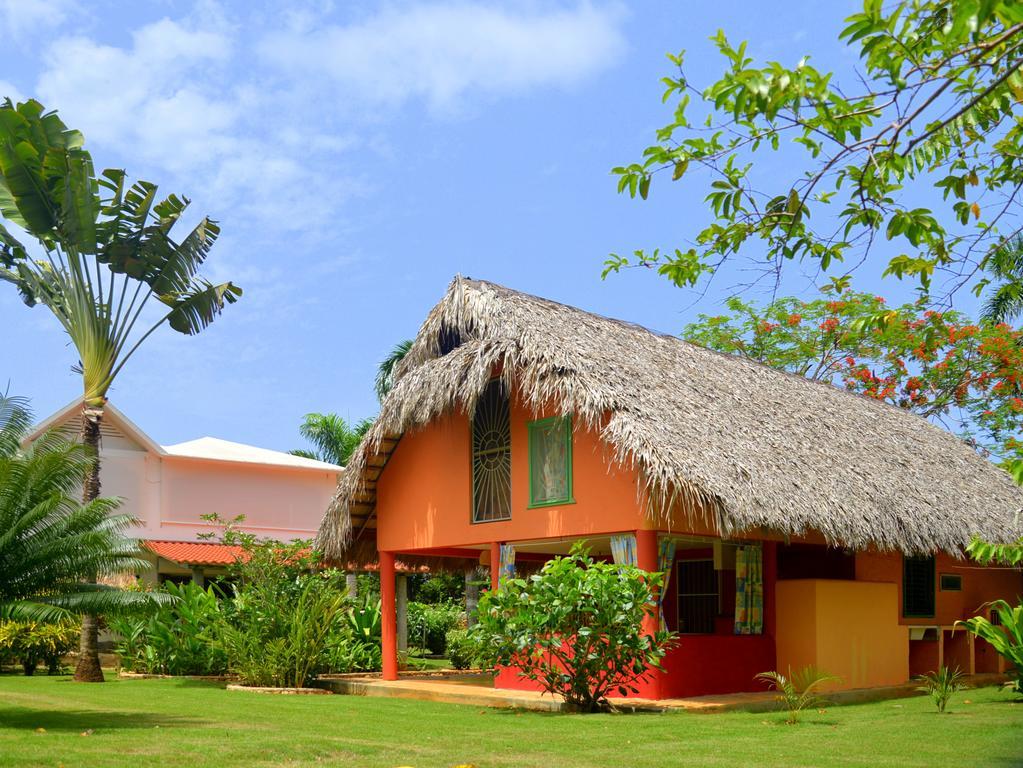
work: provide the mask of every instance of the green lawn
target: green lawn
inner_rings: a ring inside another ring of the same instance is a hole
[[[809,715],[801,726],[785,726],[779,714],[558,715],[502,711],[416,701],[338,696],[294,697],[228,692],[214,685],[170,680],[111,681],[104,685],[81,685],[64,678],[0,676],[0,765],[11,766],[301,766],[311,765],[448,767],[463,763],[487,766],[562,768],[581,766],[820,766],[981,766],[1023,766],[1023,702],[995,688],[964,692],[952,701],[952,714],[940,716],[926,698],[836,708]]]

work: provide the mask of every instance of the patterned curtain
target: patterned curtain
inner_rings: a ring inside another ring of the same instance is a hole
[[[758,544],[736,548],[736,601],[734,633],[744,635],[758,635],[763,633],[763,567],[762,546]]]
[[[672,574],[676,550],[676,541],[669,537],[660,537],[658,544],[658,569],[663,575],[663,581],[658,600],[659,606],[661,628],[666,631],[667,627],[663,607],[664,597],[667,592]]]
[[[622,534],[611,536],[610,540],[613,559],[615,564],[624,565],[630,565],[634,566],[638,564],[636,538],[634,534]]]
[[[500,583],[507,579],[515,578],[515,548],[513,544],[501,544],[500,549],[499,578]]]

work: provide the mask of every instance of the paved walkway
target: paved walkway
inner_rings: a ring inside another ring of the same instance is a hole
[[[475,685],[470,675],[429,677],[425,676],[405,677],[396,681],[383,681],[377,676],[349,676],[321,679],[315,684],[341,694],[404,698],[479,706],[545,711],[560,711],[564,708],[562,700],[536,692],[489,688],[489,678],[478,676]],[[659,712],[682,711],[709,713],[732,711],[768,711],[778,708],[774,692],[725,694],[675,699],[654,700],[634,698],[615,698],[610,701],[617,707],[624,710]],[[832,704],[848,704],[907,697],[917,695],[917,682],[903,685],[833,692],[826,695]],[[995,684],[1005,678],[997,675],[977,675],[969,680],[975,686]]]

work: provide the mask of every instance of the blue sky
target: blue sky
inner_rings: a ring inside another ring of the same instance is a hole
[[[687,48],[687,73],[695,83],[708,83],[723,65],[706,39],[721,27],[735,40],[750,39],[753,57],[794,63],[807,52],[818,66],[849,72],[855,61],[835,42],[842,18],[855,10],[855,2],[564,2],[560,3],[360,2],[236,2],[0,0],[0,35],[7,49],[0,75],[0,96],[36,97],[82,131],[99,167],[118,167],[192,198],[195,211],[218,218],[224,230],[205,271],[213,280],[234,279],[246,296],[200,336],[187,339],[168,330],[151,338],[117,380],[110,398],[156,440],[166,444],[208,435],[284,450],[302,445],[296,427],[306,411],[336,411],[353,420],[376,413],[372,382],[377,363],[397,341],[411,336],[456,273],[479,277],[674,334],[699,312],[713,312],[745,277],[739,265],[717,278],[702,300],[643,270],[600,280],[607,253],[679,245],[703,218],[699,187],[655,188],[645,203],[618,196],[610,167],[636,160],[671,113],[661,102],[661,77],[671,72],[664,53]],[[31,397],[40,417],[79,394],[72,348],[44,307],[28,310],[9,287],[0,286],[0,325],[4,332],[0,385]],[[796,265],[786,289],[813,292]],[[885,282],[887,296],[908,296],[907,287]],[[877,289],[877,281],[866,274],[857,284]]]

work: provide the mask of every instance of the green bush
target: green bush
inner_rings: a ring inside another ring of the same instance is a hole
[[[481,664],[481,650],[475,637],[466,629],[453,629],[448,632],[446,636],[447,655],[453,667],[460,670],[478,668]]]
[[[416,602],[409,602],[407,615],[408,623],[408,639],[410,644],[428,649],[431,654],[444,655],[446,648],[446,635],[452,629],[464,624],[464,612],[459,604],[453,603],[428,604]]]
[[[168,581],[160,589],[172,598],[149,615],[116,617],[109,619],[109,627],[120,637],[115,649],[124,670],[154,674],[183,675],[222,675],[227,669],[227,656],[216,640],[216,631],[223,618],[221,603],[212,587],[203,588],[193,583],[178,585]]]
[[[345,615],[344,621],[338,623],[329,636],[323,662],[324,670],[337,673],[379,671],[382,667],[381,630],[381,606],[379,600],[369,595],[360,605],[352,606]]]
[[[309,574],[299,580],[298,593],[290,600],[275,603],[267,600],[268,593],[275,591],[273,587],[261,584],[241,586],[234,600],[235,614],[219,626],[220,641],[226,653],[230,669],[238,674],[244,684],[253,686],[302,687],[323,668],[332,633],[336,631],[348,605],[345,590],[328,574]]]
[[[576,544],[568,556],[554,558],[528,579],[507,579],[498,590],[487,592],[480,600],[477,623],[471,631],[488,663],[517,668],[519,676],[538,683],[545,691],[562,696],[571,708],[588,712],[608,708],[608,696],[638,691],[636,684],[651,668],[658,669],[672,635],[658,630],[653,636],[642,633],[642,621],[653,606],[652,588],[660,586],[661,576],[637,568],[593,560],[585,549]]]
[[[77,648],[80,631],[80,623],[73,619],[68,618],[55,622],[8,621],[0,622],[0,663],[15,663],[20,665],[25,675],[33,675],[40,663],[45,665],[49,674],[60,674],[60,659]]]

